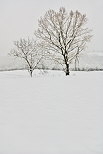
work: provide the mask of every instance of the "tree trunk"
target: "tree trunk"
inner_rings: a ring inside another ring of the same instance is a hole
[[[75,58],[75,71],[77,71],[77,62]]]
[[[33,71],[31,69],[30,71],[30,75],[32,78],[32,75]]]
[[[69,75],[70,75],[69,68],[69,64],[66,64],[66,76]]]

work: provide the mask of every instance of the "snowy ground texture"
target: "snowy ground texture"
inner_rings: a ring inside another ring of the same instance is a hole
[[[24,71],[14,71],[12,72],[0,72],[0,154],[103,154],[103,72],[71,72],[71,76],[66,77],[63,72],[51,71],[44,74],[38,72],[34,72],[33,78],[30,78],[28,72]]]

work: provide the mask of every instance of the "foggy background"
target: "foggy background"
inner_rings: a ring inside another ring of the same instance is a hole
[[[21,38],[34,37],[34,32],[37,28],[38,23],[38,19],[45,14],[45,12],[49,9],[53,9],[57,11],[58,11],[61,6],[65,7],[68,11],[73,10],[73,11],[77,10],[87,15],[88,21],[87,27],[93,30],[92,32],[93,36],[93,37],[90,43],[88,43],[88,47],[86,50],[87,53],[90,53],[89,56],[92,56],[89,63],[90,63],[92,58],[92,64],[95,64],[95,68],[96,67],[98,63],[101,68],[103,65],[103,47],[102,43],[103,33],[103,16],[102,18],[103,12],[103,0],[0,0],[0,68],[4,67],[8,64],[10,67],[14,62],[18,65],[17,62],[12,61],[10,57],[8,57],[8,54],[13,47],[13,41],[19,40]],[[81,60],[86,63],[84,64],[88,63],[88,58],[87,56],[87,60]],[[94,57],[94,62],[93,60]]]

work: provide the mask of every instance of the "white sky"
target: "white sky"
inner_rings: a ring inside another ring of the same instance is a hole
[[[33,37],[34,30],[37,28],[38,20],[40,16],[43,16],[45,12],[49,9],[53,9],[58,10],[61,6],[65,7],[69,12],[71,10],[75,11],[76,9],[83,13],[87,13],[86,14],[88,18],[88,27],[92,29],[93,29],[93,36],[92,40],[89,44],[88,50],[91,51],[103,50],[102,40],[103,36],[103,0],[0,0],[0,55],[5,55],[10,51],[13,46],[13,41],[17,40],[22,37],[29,37],[27,36]]]

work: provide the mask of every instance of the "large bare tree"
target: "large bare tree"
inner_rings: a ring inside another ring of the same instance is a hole
[[[92,30],[90,30],[85,26],[87,22],[87,19],[85,14],[81,14],[80,12],[76,11],[74,12],[72,11],[71,10],[69,14],[63,7],[61,8],[60,8],[58,12],[51,10],[47,11],[43,18],[42,16],[38,22],[38,29],[39,30],[35,31],[35,35],[41,40],[44,45],[48,55],[52,56],[52,58],[60,64],[64,66],[64,68],[66,75],[69,75],[70,72],[69,65],[73,59],[75,59],[79,53],[85,49],[87,43],[90,39],[91,38],[90,31]]]
[[[26,39],[21,39],[18,41],[16,41],[14,42],[15,48],[11,50],[10,55],[12,55],[19,58],[23,59],[29,72],[31,77],[32,77],[32,72],[33,74],[34,69],[38,67],[38,65],[40,62],[43,56],[42,53],[41,45],[37,43],[37,42],[32,39],[28,39],[30,38]]]

